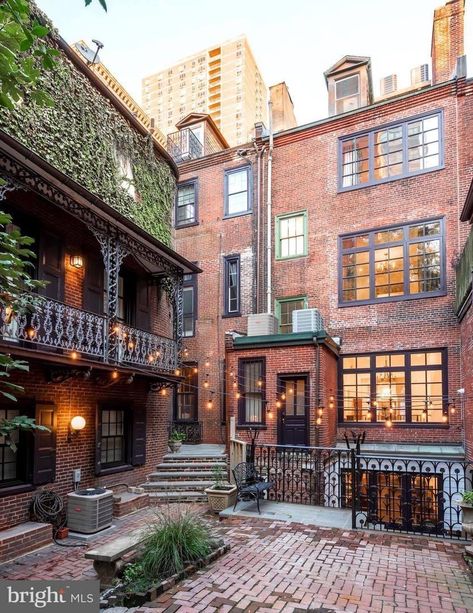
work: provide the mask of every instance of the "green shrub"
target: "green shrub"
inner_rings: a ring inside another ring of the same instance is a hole
[[[165,514],[161,514],[153,525],[148,529],[144,543],[140,562],[143,574],[154,579],[165,578],[183,570],[186,562],[197,560],[209,554],[216,545],[210,534],[209,528],[202,519],[190,513],[182,513],[175,517]]]
[[[472,504],[473,506],[473,491],[467,491],[462,494],[463,498],[463,501],[468,504]]]
[[[125,586],[125,591],[128,593],[137,593],[146,592],[149,587],[151,582],[149,577],[144,572],[142,565],[140,561],[127,565],[124,570],[122,579]]]

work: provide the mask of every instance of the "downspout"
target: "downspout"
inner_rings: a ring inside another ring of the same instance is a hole
[[[272,314],[272,166],[273,144],[272,110],[272,102],[268,101],[269,133],[268,169],[267,174],[267,263],[267,313]]]
[[[256,286],[255,290],[256,300],[256,307],[255,312],[258,313],[261,311],[261,294],[259,290],[261,277],[261,220],[262,212],[261,208],[262,192],[261,181],[262,163],[263,155],[266,149],[266,145],[259,148],[255,141],[253,144],[257,158],[257,179],[256,202],[256,250]]]

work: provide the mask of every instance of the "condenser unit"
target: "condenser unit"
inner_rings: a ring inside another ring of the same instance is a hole
[[[87,534],[95,533],[112,525],[113,501],[113,491],[102,488],[87,488],[89,489],[79,490],[68,494],[67,515],[67,525],[71,531]]]
[[[317,308],[308,309],[294,310],[292,313],[292,329],[293,333],[310,332],[324,331],[323,321],[320,312]]]
[[[274,315],[267,313],[261,313],[257,314],[250,314],[248,317],[248,336],[260,336],[277,334],[279,325],[278,320]]]

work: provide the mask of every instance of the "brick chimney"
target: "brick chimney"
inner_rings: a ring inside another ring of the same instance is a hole
[[[431,51],[432,67],[432,84],[444,82],[453,78],[456,74],[456,70],[457,58],[464,55],[464,22],[465,0],[448,0],[444,6],[435,9],[434,14]]]

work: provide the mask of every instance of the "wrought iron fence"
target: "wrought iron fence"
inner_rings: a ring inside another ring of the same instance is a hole
[[[275,486],[267,495],[272,500],[344,509],[351,512],[353,528],[370,529],[420,534],[452,538],[467,538],[462,531],[462,513],[460,504],[464,490],[473,490],[473,462],[424,458],[396,458],[357,455],[354,449],[257,445],[248,448],[248,461],[254,461],[258,472]]]
[[[314,505],[337,508],[342,507],[342,484],[340,478],[340,470],[350,470],[352,464],[351,459],[353,455],[352,451],[332,448],[256,445],[254,452],[254,461],[259,473],[274,484],[274,488],[269,492],[269,498],[278,501]]]
[[[345,505],[354,508],[354,527],[425,534],[454,538],[465,538],[462,528],[462,514],[460,504],[464,491],[473,489],[473,462],[436,459],[372,457],[373,456],[356,456],[354,469],[350,475],[342,472],[341,478]]]
[[[16,315],[8,312],[8,308],[1,311],[1,325],[0,332],[3,340],[11,343],[35,346],[39,345],[50,348],[67,351],[75,351],[85,355],[103,359],[106,351],[107,321],[105,317],[72,307],[55,300],[37,296],[34,312],[28,314]]]
[[[33,313],[17,315],[6,309],[0,310],[0,339],[5,342],[26,347],[39,347],[64,353],[77,352],[77,357],[84,356],[106,362],[122,364],[171,373],[178,367],[178,350],[176,341],[122,324],[112,324],[110,318],[73,307],[53,299],[37,296]]]
[[[202,422],[182,422],[174,421],[170,427],[168,431],[176,431],[185,434],[186,438],[185,437],[184,443],[189,444],[199,444],[202,440]]]
[[[150,368],[154,370],[172,372],[178,367],[178,360],[177,343],[173,340],[145,331],[133,328],[124,324],[116,324],[115,331],[118,341],[118,362],[133,365]]]

